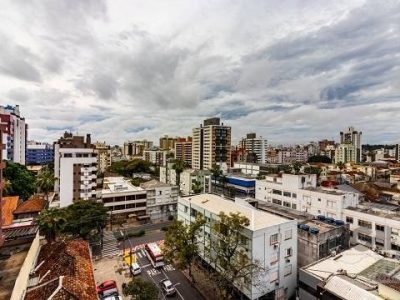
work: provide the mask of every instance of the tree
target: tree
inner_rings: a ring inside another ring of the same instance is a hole
[[[132,179],[131,182],[134,186],[140,186],[140,184],[145,182],[148,181],[140,177],[136,177]]]
[[[205,224],[205,219],[199,215],[195,220],[195,221],[189,224],[185,224],[181,221],[176,220],[168,227],[168,231],[166,233],[164,244],[164,257],[168,260],[174,262],[180,270],[187,269],[190,277],[194,284],[194,278],[192,274],[192,267],[195,260],[198,255],[198,235],[201,229]]]
[[[126,160],[114,162],[112,164],[109,168],[110,172],[116,173],[123,176],[128,177],[132,177],[133,172],[134,173],[149,173],[154,174],[153,166],[150,162],[140,159],[136,159],[132,160]]]
[[[66,221],[65,210],[61,209],[50,208],[42,211],[36,220],[39,227],[39,231],[41,235],[44,235],[48,243],[55,241],[57,236],[62,232],[66,224],[67,220]]]
[[[345,164],[342,162],[340,161],[336,163],[337,166],[340,170],[341,171],[345,168]]]
[[[198,194],[202,192],[203,190],[203,186],[201,182],[197,180],[194,180],[192,184],[192,189],[194,194]]]
[[[6,161],[6,167],[3,173],[5,180],[10,182],[10,186],[5,192],[5,196],[19,196],[21,199],[26,200],[35,192],[35,178],[32,172],[31,172],[24,166],[17,163],[14,163],[10,161]]]
[[[48,201],[48,198],[49,192],[53,190],[56,179],[53,173],[50,169],[46,168],[43,170],[37,175],[36,180],[36,185],[39,189],[40,191],[44,193],[47,201]]]
[[[215,275],[215,281],[219,289],[220,295],[222,299],[228,299],[234,297],[232,288],[234,284],[242,286],[249,282],[253,285],[256,284],[255,279],[261,274],[262,270],[257,261],[253,261],[248,257],[247,252],[249,245],[248,239],[244,234],[244,228],[250,225],[249,219],[245,216],[238,213],[231,213],[228,215],[222,212],[218,216],[218,220],[212,227],[212,231],[210,245],[209,257],[212,266],[216,269]]]
[[[328,156],[322,155],[313,155],[315,156],[310,156],[308,159],[308,163],[330,163],[332,162],[330,158]]]
[[[299,174],[302,164],[301,163],[296,161],[296,162],[293,163],[291,167],[292,169],[292,173],[297,174]]]
[[[181,174],[188,166],[186,162],[182,160],[175,160],[175,161],[172,167],[175,171],[176,175],[176,184],[179,188],[180,184],[180,176]]]
[[[139,277],[134,277],[128,284],[124,285],[123,286],[123,294],[126,296],[130,296],[133,298],[131,299],[140,300],[157,300],[158,298],[159,291],[156,285],[150,281],[146,281]]]
[[[212,178],[214,181],[214,191],[216,191],[216,186],[217,178],[218,180],[223,173],[222,170],[221,170],[219,165],[213,165],[212,169],[210,169],[211,175],[212,173]]]
[[[99,203],[94,201],[86,200],[80,200],[65,208],[67,223],[63,232],[86,239],[95,231],[94,235],[95,234],[100,234],[101,229],[105,228],[108,219],[107,208],[105,208],[103,203]]]

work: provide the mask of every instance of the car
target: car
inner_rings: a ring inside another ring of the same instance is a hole
[[[106,300],[104,299],[111,300],[117,299],[119,298],[115,298],[119,296],[118,290],[115,288],[107,290],[106,290],[100,293],[99,294],[101,300]]]
[[[141,273],[141,268],[138,263],[133,263],[130,267],[130,271],[133,276],[138,275]]]
[[[176,292],[176,290],[172,283],[169,279],[164,279],[160,281],[160,284],[163,291],[167,296],[174,295]]]
[[[108,290],[115,289],[117,289],[117,285],[115,281],[113,280],[108,280],[101,283],[101,284],[96,287],[98,293],[102,293]]]
[[[113,295],[107,296],[101,299],[104,300],[122,300],[122,297],[117,294],[118,295]]]

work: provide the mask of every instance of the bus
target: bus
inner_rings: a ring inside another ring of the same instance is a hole
[[[154,268],[155,267],[156,268],[164,266],[163,254],[159,246],[155,243],[149,243],[145,245],[146,256],[147,256]]]

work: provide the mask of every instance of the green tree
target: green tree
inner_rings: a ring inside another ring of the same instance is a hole
[[[65,208],[67,223],[63,232],[86,239],[92,234],[96,235],[101,233],[101,229],[105,228],[108,219],[107,208],[105,208],[103,203],[99,203],[94,201],[86,200],[80,200]]]
[[[317,167],[309,166],[308,166],[304,168],[304,173],[309,174],[317,174],[319,176],[321,172],[321,169]]]
[[[47,201],[48,201],[48,197],[49,193],[53,190],[56,179],[54,176],[53,172],[49,169],[48,168],[44,168],[36,177],[36,181],[35,182],[40,191],[44,193]]]
[[[128,284],[124,285],[123,286],[123,294],[126,296],[130,296],[133,298],[131,299],[140,300],[157,300],[158,298],[159,291],[156,285],[150,281],[146,281],[139,277],[134,277]]]
[[[19,196],[23,200],[27,200],[35,191],[35,178],[32,172],[28,171],[26,167],[17,163],[14,163],[10,161],[6,161],[6,167],[3,172],[4,178],[10,182],[10,186],[5,192],[5,196]]]
[[[176,184],[179,188],[180,184],[180,176],[183,171],[188,167],[188,165],[185,161],[181,160],[175,160],[175,161],[172,167],[175,171],[176,175]]]
[[[154,174],[153,164],[149,162],[141,159],[135,159],[133,160],[126,160],[115,162],[114,161],[110,167],[109,166],[109,171],[127,177],[132,177],[133,172],[134,173],[142,173],[140,172]]]
[[[36,220],[39,227],[39,231],[41,235],[44,235],[48,243],[55,241],[57,236],[62,232],[66,224],[67,220],[65,214],[65,210],[61,209],[50,208],[42,211]]]
[[[194,180],[192,184],[192,189],[194,194],[198,194],[202,192],[203,190],[203,186],[201,182],[197,180]]]
[[[212,169],[210,169],[210,170],[212,177],[213,181],[214,179],[214,191],[216,191],[216,187],[217,181],[222,175],[223,174],[222,170],[221,170],[219,165],[213,165]]]
[[[302,164],[301,163],[296,161],[297,162],[295,162],[291,165],[292,171],[295,174],[299,174],[300,170],[302,166]]]
[[[181,221],[176,220],[168,227],[168,231],[166,233],[164,244],[164,256],[167,260],[175,263],[180,270],[187,269],[190,277],[194,284],[194,278],[192,274],[192,267],[195,260],[198,255],[198,235],[201,229],[205,224],[205,219],[199,215],[195,220],[195,221],[189,224],[185,224]]]
[[[231,213],[228,215],[222,212],[218,216],[218,221],[213,224],[212,229],[209,256],[212,266],[217,270],[214,274],[216,283],[219,289],[221,299],[229,299],[234,297],[232,286],[234,282],[238,285],[243,285],[247,283],[257,285],[256,278],[264,271],[257,261],[253,261],[248,256],[249,241],[245,234],[245,227],[250,225],[249,219],[245,216],[239,213]]]
[[[139,177],[136,177],[132,179],[131,182],[134,186],[140,186],[140,184],[145,182],[148,181],[144,179]]]
[[[308,159],[308,163],[329,163],[333,162],[331,160],[328,156],[320,155],[313,155],[315,156],[310,156]]]

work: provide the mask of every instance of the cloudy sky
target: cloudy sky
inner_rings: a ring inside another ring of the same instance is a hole
[[[91,132],[94,140],[105,140],[112,144],[121,143],[125,140],[146,137],[155,141],[163,134],[186,136],[191,134],[191,129],[207,117],[219,116],[231,127],[236,141],[247,132],[256,132],[266,138],[273,144],[305,142],[322,138],[338,138],[338,132],[350,124],[363,131],[364,141],[371,143],[390,143],[400,141],[400,0],[371,1],[357,0],[242,1],[202,0],[197,1],[41,0],[2,0],[0,12],[0,104],[18,104],[30,127],[29,138],[47,141],[57,139],[65,129],[81,134]]]

